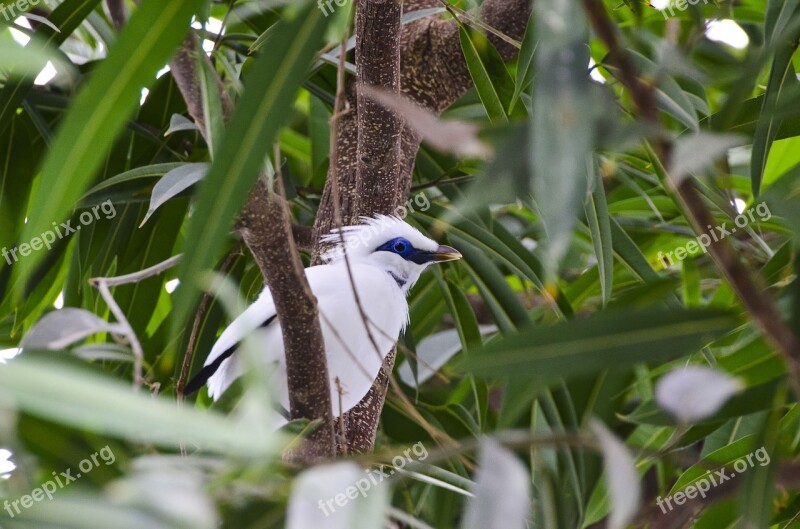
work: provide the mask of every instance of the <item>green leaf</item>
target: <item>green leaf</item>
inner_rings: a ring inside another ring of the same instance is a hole
[[[93,187],[85,193],[81,200],[86,200],[103,191],[118,185],[139,180],[151,180],[165,175],[169,172],[185,165],[182,163],[163,163],[138,167],[104,180]]]
[[[468,366],[477,376],[529,376],[571,377],[591,374],[610,367],[618,368],[640,362],[653,362],[693,353],[733,329],[738,321],[730,314],[714,310],[676,310],[651,309],[643,311],[607,311],[586,319],[574,320],[547,327],[538,327],[491,342],[469,357]]]
[[[778,458],[769,455],[777,456],[778,440],[781,421],[785,414],[784,408],[787,398],[787,388],[785,384],[776,394],[769,413],[765,414],[761,423],[760,431],[757,435],[755,444],[759,447],[746,458],[748,464],[740,491],[741,502],[740,507],[744,526],[751,527],[765,527],[770,525],[769,521],[772,515],[772,504],[776,488],[774,481],[775,475],[779,468]],[[743,473],[735,468],[739,474]]]
[[[175,1],[164,4],[158,0],[144,0],[122,31],[118,40],[109,51],[108,55],[79,94],[60,126],[51,150],[43,165],[38,190],[31,199],[28,222],[22,234],[21,240],[29,240],[51,228],[51,223],[59,221],[68,215],[99,167],[112,143],[139,102],[141,89],[155,82],[157,72],[167,61],[184,36],[191,17],[204,2],[200,0]],[[43,257],[42,253],[35,253],[19,263],[17,293]]]
[[[256,58],[247,74],[244,94],[237,105],[210,171],[200,186],[197,208],[188,227],[187,240],[194,242],[187,247],[180,271],[183,287],[178,291],[174,320],[176,326],[181,326],[198,296],[198,286],[195,280],[215,262],[226,239],[234,217],[244,204],[280,128],[292,112],[294,96],[306,77],[307,69],[303,65],[309,64],[321,41],[325,20],[317,6],[308,6],[296,15],[294,19],[281,21],[273,36],[274,44],[269,52]]]
[[[592,192],[588,195],[585,207],[587,219],[590,227],[597,265],[601,281],[600,282],[603,304],[607,304],[610,299],[613,285],[613,246],[610,219],[602,178],[596,167],[593,173],[594,180]]]
[[[208,164],[204,163],[191,163],[181,165],[176,168],[171,170],[162,178],[157,182],[153,189],[149,206],[144,218],[140,223],[140,227],[145,224],[155,211],[166,202],[203,179],[208,170]]]
[[[533,80],[533,62],[538,42],[536,38],[535,27],[534,10],[532,10],[526,28],[518,58],[518,64],[517,68],[513,94],[510,105],[513,110],[518,101],[521,94]]]
[[[201,93],[205,126],[205,137],[213,160],[216,153],[216,147],[222,134],[224,127],[224,119],[219,87],[217,81],[217,75],[209,61],[203,56],[198,56],[196,60],[197,67],[199,72]]]
[[[493,231],[488,230],[476,222],[457,213],[454,208],[446,208],[432,203],[430,208],[419,215],[420,221],[431,228],[436,218],[449,218],[452,223],[448,228],[450,232],[478,247],[484,252],[498,261],[513,268],[516,272],[530,280],[538,288],[544,291],[544,285],[541,278],[542,266],[538,259],[517,240],[501,226],[493,226]],[[566,297],[557,285],[553,285],[552,290],[556,308],[565,316],[572,316],[572,310]]]
[[[595,118],[598,114],[587,70],[590,57],[588,43],[588,25],[582,9],[575,9],[573,3],[560,0],[537,0],[534,9],[536,13],[536,31],[539,43],[534,63],[533,112],[531,121],[533,144],[528,153],[531,161],[534,198],[546,236],[541,243],[541,252],[547,286],[554,283],[559,263],[568,250],[578,213],[584,203],[588,188],[588,176],[594,142]]]
[[[60,423],[106,435],[110,435],[133,441],[153,443],[160,446],[179,447],[182,443],[195,449],[235,455],[264,455],[277,448],[275,442],[279,439],[273,434],[266,434],[262,428],[243,428],[233,420],[208,412],[176,407],[174,403],[142,393],[133,393],[128,385],[104,379],[95,373],[65,365],[54,368],[53,361],[24,355],[0,366],[0,403]]]
[[[457,331],[464,351],[466,352],[477,345],[481,344],[481,335],[475,315],[463,290],[442,274],[437,273],[437,278],[443,295],[454,318]]]
[[[508,114],[503,100],[499,92],[501,89],[495,85],[493,74],[497,76],[497,71],[490,71],[490,65],[485,64],[478,47],[482,47],[485,52],[491,44],[482,34],[475,32],[471,33],[465,26],[459,25],[459,34],[462,50],[471,76],[482,103],[492,123],[497,124],[508,123]],[[503,69],[502,80],[504,87],[512,81],[501,60],[500,65]],[[511,94],[507,94],[510,103]]]
[[[754,196],[759,196],[763,176],[771,146],[782,124],[782,116],[777,110],[784,90],[790,86],[798,84],[792,61],[792,57],[797,47],[796,42],[778,46],[770,73],[766,91],[753,139],[751,166],[751,183]]]
[[[530,319],[525,308],[522,304],[517,295],[508,284],[505,278],[494,263],[485,256],[483,252],[465,240],[453,236],[453,241],[464,256],[464,266],[486,302],[499,328],[505,332],[509,332],[515,328],[522,328],[530,325]]]
[[[670,490],[670,494],[683,490],[688,486],[696,482],[707,474],[714,475],[713,471],[723,468],[732,467],[734,462],[744,457],[758,447],[755,444],[755,435],[750,435],[737,440],[726,446],[710,453],[700,461],[687,469],[683,473],[674,484]]]

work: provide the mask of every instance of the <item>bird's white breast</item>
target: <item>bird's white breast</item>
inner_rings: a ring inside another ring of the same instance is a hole
[[[408,307],[405,297],[394,280],[385,270],[369,265],[351,265],[352,275],[363,311],[363,317],[359,310],[345,264],[341,263],[323,267],[317,280],[317,273],[309,271],[309,282],[318,299],[322,329],[326,348],[333,409],[335,417],[355,406],[366,394],[378,374],[384,359],[395,343],[408,318]]]

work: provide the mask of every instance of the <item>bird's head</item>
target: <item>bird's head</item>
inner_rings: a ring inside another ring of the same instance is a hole
[[[362,217],[359,225],[343,227],[341,231],[335,230],[323,238],[324,242],[333,245],[322,255],[327,262],[332,263],[343,259],[346,251],[348,259],[353,263],[368,264],[380,267],[392,275],[403,290],[409,289],[428,265],[459,259],[463,256],[458,251],[451,247],[438,244],[398,217],[381,215],[370,217]]]

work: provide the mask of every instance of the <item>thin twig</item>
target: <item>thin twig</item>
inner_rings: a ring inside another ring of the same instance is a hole
[[[130,342],[134,357],[133,369],[134,389],[139,390],[143,382],[142,370],[144,355],[142,347],[135,332],[111,293],[109,287],[133,283],[155,276],[176,265],[180,260],[182,253],[143,270],[129,274],[115,277],[101,277],[88,279],[88,283],[97,288],[117,321],[123,327],[124,333]]]
[[[338,443],[342,448],[342,454],[346,457],[348,453],[346,437],[345,425],[343,420],[339,420],[338,423],[339,427],[340,443]],[[339,413],[339,417],[343,417],[343,408],[342,397],[344,390],[339,379],[338,375],[335,379],[335,383],[337,388],[338,399]]]
[[[134,357],[133,368],[133,383],[134,389],[138,391],[141,387],[143,382],[142,367],[144,359],[144,355],[142,347],[134,331],[125,315],[111,294],[108,283],[102,278],[95,278],[93,285],[97,287],[100,293],[120,326],[122,326],[125,335],[130,342]]]
[[[439,0],[447,11],[455,18],[461,21],[462,17],[468,24],[474,26],[494,35],[512,46],[518,50],[521,49],[522,43],[512,38],[504,33],[476,18],[469,13],[451,4],[445,0]]]
[[[162,262],[145,269],[133,273],[120,276],[104,278],[95,278],[89,279],[89,284],[95,286],[97,282],[103,281],[110,287],[139,282],[144,279],[157,275],[177,265],[182,257],[182,254],[178,254]]]

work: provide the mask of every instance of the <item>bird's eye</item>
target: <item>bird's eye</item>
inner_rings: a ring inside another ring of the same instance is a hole
[[[407,245],[402,241],[397,241],[394,245],[394,250],[399,253],[405,252],[407,247]]]

